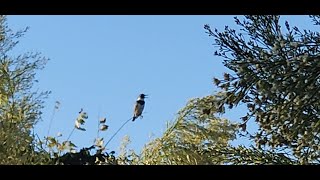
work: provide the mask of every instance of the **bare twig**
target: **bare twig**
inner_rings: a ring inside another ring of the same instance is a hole
[[[116,135],[129,121],[133,119],[131,118],[129,119],[124,123],[122,125],[112,136],[107,142],[104,147],[105,148]]]
[[[74,127],[70,134],[69,135],[66,141],[68,141],[76,128]]]

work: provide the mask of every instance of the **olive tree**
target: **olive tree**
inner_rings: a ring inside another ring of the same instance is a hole
[[[49,163],[49,158],[48,154],[41,150],[40,146],[37,145],[35,136],[33,133],[33,129],[35,125],[41,118],[41,110],[43,106],[43,101],[49,92],[39,92],[32,89],[33,85],[36,81],[35,76],[36,71],[43,68],[48,59],[44,57],[39,53],[34,53],[32,52],[15,55],[14,48],[19,42],[17,39],[21,37],[28,30],[26,29],[15,32],[9,28],[6,22],[6,16],[0,16],[0,164],[38,164]]]
[[[208,24],[204,26],[206,33],[213,37],[215,45],[218,49],[215,53],[216,56],[223,58],[224,65],[233,73],[224,73],[224,79],[214,78],[214,83],[221,88],[221,93],[224,94],[217,106],[221,108],[227,107],[232,109],[241,104],[247,106],[247,111],[246,115],[242,117],[243,122],[240,126],[245,132],[246,128],[246,123],[251,120],[257,123],[259,127],[256,133],[249,136],[255,139],[256,149],[267,149],[275,153],[282,153],[293,162],[304,164],[320,163],[320,157],[319,145],[320,135],[320,99],[320,33],[309,30],[302,30],[295,26],[290,26],[289,22],[280,23],[280,16],[274,15],[261,15],[259,16],[246,16],[242,21],[235,16],[235,23],[239,26],[240,30],[236,30],[226,26],[222,32],[217,29],[212,30]],[[319,16],[310,16],[311,20],[315,26],[319,26]]]

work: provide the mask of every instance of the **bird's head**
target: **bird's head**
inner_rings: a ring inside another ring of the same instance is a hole
[[[140,94],[139,97],[140,98],[142,99],[147,98],[147,95],[143,94]]]

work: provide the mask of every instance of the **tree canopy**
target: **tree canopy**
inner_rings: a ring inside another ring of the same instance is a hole
[[[220,32],[216,29],[212,31],[209,25],[205,25],[206,32],[215,39],[215,45],[219,48],[214,54],[223,58],[225,66],[233,72],[232,74],[224,73],[224,79],[214,79],[216,85],[220,87],[225,96],[220,103],[222,105],[227,105],[230,109],[240,104],[245,104],[248,109],[247,115],[242,118],[243,122],[242,126],[243,128],[250,119],[254,120],[259,126],[258,132],[254,136],[257,148],[268,147],[277,152],[282,152],[287,154],[293,160],[297,160],[300,164],[319,163],[319,137],[320,127],[319,114],[320,100],[319,102],[320,78],[319,43],[320,33],[309,30],[300,30],[297,26],[291,27],[287,21],[282,25],[279,21],[280,16],[273,15],[267,16],[245,16],[244,21],[235,17],[235,22],[241,29],[239,32],[226,26],[224,31]],[[317,27],[319,24],[319,16],[311,16],[311,19]]]
[[[237,126],[226,119],[222,119],[214,116],[216,109],[212,104],[216,102],[216,96],[208,96],[203,98],[198,98],[190,100],[186,106],[178,113],[178,117],[169,127],[161,138],[157,138],[148,144],[143,151],[141,160],[142,164],[218,164],[226,163],[225,158],[223,154],[217,154],[207,153],[209,149],[228,146],[231,140],[235,139]]]
[[[222,79],[214,77],[213,82],[221,90],[212,96],[208,96],[201,99],[195,99],[188,103],[186,107],[181,110],[176,120],[167,130],[162,137],[156,139],[147,145],[142,154],[142,162],[148,164],[319,164],[320,159],[319,142],[320,123],[319,119],[320,65],[319,53],[320,33],[309,30],[300,30],[297,26],[292,26],[286,21],[280,25],[280,16],[272,15],[246,16],[242,19],[234,18],[239,31],[226,26],[222,32],[217,29],[212,30],[210,25],[203,26],[209,36],[213,37],[214,45],[217,49],[214,54],[222,59],[225,66],[229,69],[231,73],[224,73]],[[246,115],[241,117],[242,121],[237,123],[240,131],[236,131],[235,124],[213,116],[225,112],[225,108],[234,109],[241,105],[247,107]],[[246,136],[253,141],[251,147],[239,146],[232,146],[229,142],[237,137],[237,139]],[[246,128],[249,121],[253,121],[258,125],[258,129],[253,133],[249,133]],[[319,16],[309,16],[316,27],[320,24]]]
[[[59,142],[55,137],[47,137],[45,144],[32,133],[35,125],[41,118],[41,110],[43,106],[43,100],[50,92],[38,92],[33,89],[36,71],[42,69],[48,60],[39,53],[24,53],[20,55],[15,55],[11,52],[18,43],[17,39],[23,35],[27,29],[14,32],[6,25],[6,16],[0,16],[0,151],[0,164],[147,164],[217,164],[221,165],[230,164],[320,164],[320,158],[320,110],[320,53],[320,33],[315,31],[307,30],[292,26],[286,21],[281,23],[280,16],[272,15],[234,17],[238,30],[233,29],[226,25],[224,30],[212,29],[209,24],[204,25],[205,32],[213,39],[216,50],[214,54],[218,59],[222,59],[229,72],[224,73],[223,78],[213,77],[213,83],[220,89],[216,93],[199,98],[192,99],[178,113],[173,122],[169,124],[163,135],[146,144],[141,153],[127,152],[126,147],[131,140],[127,137],[122,145],[120,155],[116,158],[114,150],[109,153],[105,152],[104,140],[99,135],[99,131],[106,131],[109,126],[105,124],[106,118],[98,119],[99,127],[95,144],[88,148],[83,148],[79,152],[75,151],[75,145],[69,141]],[[232,122],[219,116],[225,113],[225,108],[234,109],[240,106],[246,107],[246,112],[239,122]],[[81,110],[76,120],[74,129],[85,131],[83,125],[88,117],[86,113]],[[234,145],[232,141],[242,139],[246,135],[251,141],[251,146]],[[315,26],[320,26],[320,16],[310,16],[310,21]],[[257,124],[259,128],[252,132],[248,132],[247,127],[248,122]],[[96,149],[96,154],[90,155],[90,149]]]
[[[41,149],[36,143],[36,138],[33,133],[34,126],[41,118],[41,110],[43,106],[43,101],[49,92],[38,92],[32,89],[33,85],[36,81],[35,77],[36,71],[43,68],[48,59],[44,57],[42,57],[40,53],[29,52],[18,55],[12,52],[19,41],[17,39],[21,37],[28,30],[26,29],[14,32],[6,25],[6,16],[0,16],[0,143],[0,164],[37,164],[46,163],[49,157],[44,153],[42,153]]]

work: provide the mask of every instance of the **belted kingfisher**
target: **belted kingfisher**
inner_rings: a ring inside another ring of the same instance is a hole
[[[134,114],[132,120],[133,121],[140,116],[141,116],[142,113],[144,108],[145,103],[144,98],[145,98],[148,96],[144,94],[140,94],[135,104],[134,109]]]

